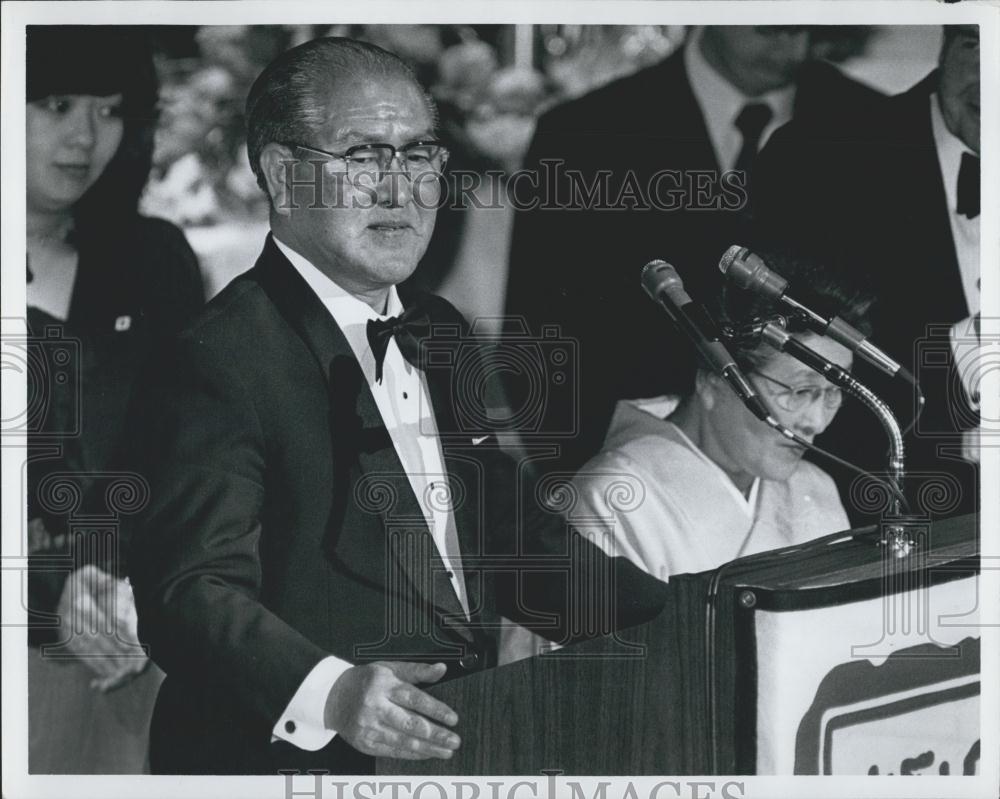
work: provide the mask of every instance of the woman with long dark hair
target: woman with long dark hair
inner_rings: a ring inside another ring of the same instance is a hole
[[[139,215],[138,201],[151,169],[158,88],[150,47],[140,28],[94,26],[29,26],[27,30],[26,156],[27,296],[30,413],[28,421],[29,642],[43,649],[32,653],[29,768],[33,772],[129,772],[143,769],[153,672],[130,684],[149,662],[136,643],[134,603],[122,570],[128,547],[115,534],[121,514],[137,511],[145,496],[142,479],[129,472],[121,434],[137,374],[154,363],[158,347],[188,321],[204,302],[198,262],[183,235],[173,224]]]

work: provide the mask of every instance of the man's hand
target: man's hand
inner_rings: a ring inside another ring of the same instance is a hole
[[[91,682],[91,687],[106,692],[121,685],[144,670],[149,661],[138,643],[136,610],[130,585],[125,580],[119,580],[93,565],[85,565],[72,573],[67,580],[57,606],[63,642],[97,675]]]
[[[335,731],[356,749],[369,755],[416,760],[432,758],[449,759],[462,742],[458,735],[434,722],[454,726],[459,718],[450,707],[416,687],[417,683],[432,683],[438,681],[447,671],[443,663],[423,664],[408,662],[377,662],[369,665],[351,667],[336,681],[327,699],[324,715],[326,726]]]

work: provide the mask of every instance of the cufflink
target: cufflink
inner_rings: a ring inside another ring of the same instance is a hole
[[[285,722],[284,728],[287,733],[292,734],[296,731],[296,726],[295,721],[289,720]]]
[[[478,653],[472,652],[463,656],[459,661],[459,665],[466,670],[473,670],[479,665],[480,659]]]

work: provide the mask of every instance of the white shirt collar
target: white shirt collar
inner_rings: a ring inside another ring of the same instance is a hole
[[[676,409],[680,402],[680,398],[673,396],[661,396],[659,397],[619,401],[616,407],[615,416],[612,422],[612,426],[625,423],[625,414],[630,411],[651,415],[659,422],[669,425],[680,441],[688,447],[693,454],[715,472],[721,483],[737,505],[753,519],[756,515],[757,501],[761,484],[761,477],[755,477],[747,496],[740,491],[726,472],[697,446],[678,425],[664,418]]]
[[[664,421],[673,427],[678,437],[687,445],[691,452],[717,473],[719,479],[736,504],[752,518],[754,518],[761,479],[759,476],[755,476],[751,484],[750,490],[746,496],[740,490],[725,471],[702,451],[688,436],[680,426],[668,420]]]
[[[930,95],[931,115],[931,122],[934,140],[942,175],[949,211],[953,214],[957,212],[957,181],[963,154],[967,152],[976,155],[963,142],[948,129],[940,108],[939,95],[935,92]]]
[[[272,235],[274,243],[300,274],[328,310],[343,333],[370,382],[374,379],[374,360],[367,337],[367,322],[371,319],[383,319],[401,314],[403,307],[395,286],[390,287],[385,314],[379,314],[366,303],[346,291],[303,256]]]
[[[735,126],[735,120],[748,102],[768,104],[773,113],[772,118],[761,134],[761,148],[775,130],[792,119],[796,88],[794,84],[754,97],[748,97],[724,78],[710,65],[701,52],[700,47],[703,30],[699,27],[694,30],[684,48],[683,57],[691,89],[701,109],[719,163],[724,170],[732,168],[742,146],[742,136]]]
[[[971,219],[957,212],[957,186],[962,157],[966,152],[976,155],[960,139],[948,130],[941,110],[937,93],[932,93],[929,99],[932,131],[948,210],[948,216],[964,294],[970,313],[978,313],[981,305],[980,278],[981,270],[980,261],[981,215]]]

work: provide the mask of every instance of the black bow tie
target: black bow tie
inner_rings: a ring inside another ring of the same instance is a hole
[[[376,366],[375,381],[381,385],[383,374],[384,360],[390,340],[394,337],[401,352],[408,362],[417,368],[421,368],[420,353],[421,340],[430,333],[430,319],[425,309],[417,304],[407,309],[400,315],[383,320],[368,320],[366,329],[367,337],[375,359]]]
[[[980,213],[980,158],[968,152],[963,152],[958,176],[957,191],[957,213],[964,215],[971,219],[976,218]]]

